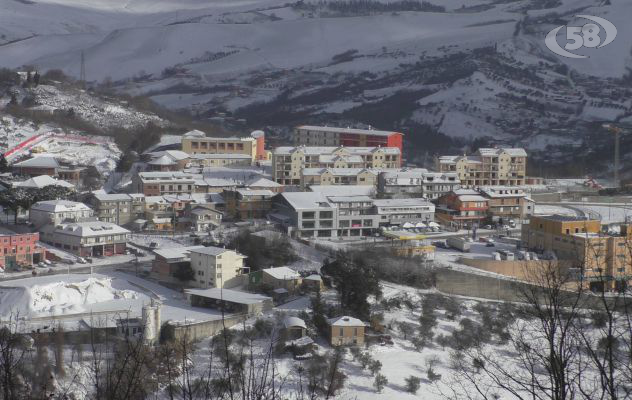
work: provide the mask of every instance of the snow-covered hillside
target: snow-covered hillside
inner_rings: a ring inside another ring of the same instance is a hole
[[[307,121],[344,124],[367,123],[382,128],[403,130],[409,142],[407,159],[414,160],[420,152],[453,146],[459,147],[476,138],[522,145],[549,155],[563,155],[586,141],[603,150],[609,146],[595,130],[594,121],[632,119],[631,84],[628,74],[632,64],[632,3],[626,0],[520,0],[509,2],[486,0],[429,0],[416,8],[393,1],[379,0],[364,8],[348,9],[343,1],[225,0],[150,1],[146,0],[47,0],[30,2],[0,1],[0,65],[15,68],[31,64],[43,69],[57,68],[78,77],[83,52],[87,79],[93,82],[112,81],[117,89],[128,93],[148,95],[165,107],[190,110],[203,117],[215,117],[220,110],[236,114],[253,126],[284,127]],[[594,15],[613,21],[619,32],[614,42],[604,48],[579,50],[591,58],[566,60],[545,48],[544,37],[555,26],[584,24],[574,14]],[[428,141],[426,136],[439,133],[455,139],[429,148]]]

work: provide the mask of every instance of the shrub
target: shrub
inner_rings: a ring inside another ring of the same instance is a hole
[[[378,373],[375,377],[374,383],[374,387],[375,387],[378,393],[381,393],[383,389],[386,385],[388,382],[387,378],[383,375]]]
[[[407,392],[412,394],[416,394],[420,387],[421,379],[421,378],[411,375],[405,379],[406,385],[406,390]]]

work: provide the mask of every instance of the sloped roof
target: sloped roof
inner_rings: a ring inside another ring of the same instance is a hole
[[[59,167],[59,164],[55,157],[48,155],[41,155],[13,164],[14,166],[18,167],[41,168],[55,168]]]
[[[235,290],[218,288],[213,288],[209,289],[185,289],[186,294],[209,298],[219,300],[235,303],[248,305],[251,304],[256,304],[271,300],[271,298],[269,297],[253,293],[239,291]]]
[[[254,178],[246,181],[245,184],[246,186],[255,187],[273,187],[275,188],[284,186],[280,184],[269,179],[261,177],[257,177],[259,178]]]
[[[341,317],[337,317],[328,319],[328,322],[330,326],[348,326],[352,327],[361,326],[366,326],[366,323],[356,318],[348,316],[339,316]]]
[[[13,187],[17,187],[36,188],[40,189],[49,186],[59,186],[69,188],[74,188],[74,185],[68,182],[61,180],[56,179],[51,177],[47,175],[40,175],[21,182],[17,182],[13,183]]]
[[[64,234],[74,236],[84,237],[99,236],[117,234],[125,234],[130,233],[130,231],[115,224],[101,221],[88,221],[86,222],[64,223],[53,227],[52,232],[56,234]],[[52,229],[45,227],[47,231]]]
[[[284,319],[283,323],[285,328],[298,327],[305,329],[307,329],[305,322],[301,319],[297,317],[291,316],[289,316]]]
[[[359,134],[375,136],[390,136],[394,134],[398,134],[403,135],[403,134],[399,132],[368,129],[346,128],[337,127],[315,126],[307,125],[303,125],[296,128],[306,130],[327,132],[336,133],[344,133]]]
[[[148,164],[153,165],[175,165],[176,163],[172,158],[167,156],[168,155],[163,155],[161,156],[156,158],[150,161]]]
[[[52,200],[48,201],[41,201],[36,203],[32,205],[31,210],[37,210],[47,212],[59,212],[82,211],[87,211],[91,210],[88,206],[83,203],[65,200]]]
[[[267,274],[278,280],[291,280],[300,279],[300,274],[290,268],[286,267],[278,267],[274,268],[263,269],[263,273]]]

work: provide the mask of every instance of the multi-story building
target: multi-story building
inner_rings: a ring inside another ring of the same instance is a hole
[[[440,172],[456,172],[461,182],[462,186],[472,187],[485,186],[520,186],[525,185],[526,179],[527,152],[521,148],[480,148],[475,155],[469,156],[442,156],[437,159],[437,170]]]
[[[220,226],[223,218],[223,213],[210,206],[204,205],[196,205],[188,204],[185,213],[185,217],[189,224],[191,230],[198,232],[208,232]]]
[[[247,154],[239,154],[231,153],[227,154],[223,153],[221,154],[195,154],[191,156],[190,162],[192,167],[204,168],[209,167],[248,166],[252,165],[253,160],[251,156]]]
[[[362,168],[305,168],[301,170],[301,188],[304,189],[312,185],[367,185],[374,186],[376,182],[378,171]]]
[[[376,130],[370,129],[360,129],[314,126],[309,126],[305,125],[296,127],[294,133],[294,145],[319,146],[336,146],[359,147],[394,147],[399,149],[400,153],[403,151],[403,134],[398,132]]]
[[[87,221],[83,222],[65,223],[55,225],[50,225],[44,226],[41,230],[41,240],[56,247],[83,257],[98,256],[109,256],[124,253],[129,236],[129,231],[115,224],[99,221]]]
[[[460,181],[456,172],[430,172],[423,168],[416,168],[412,169],[404,169],[393,171],[384,171],[379,173],[377,180],[378,193],[382,195],[393,197],[423,197],[429,199],[436,199],[443,195],[460,187]]]
[[[375,233],[378,228],[384,226],[401,225],[407,222],[415,223],[433,221],[435,208],[433,204],[424,199],[402,199],[376,200],[364,195],[344,196],[326,195],[320,192],[285,192],[274,197],[270,218],[283,226],[291,236],[307,238],[314,237],[350,237],[369,236]]]
[[[94,193],[88,196],[87,202],[92,206],[95,211],[95,215],[99,221],[103,221],[120,225],[125,225],[139,218],[143,218],[145,211],[145,195],[140,193],[124,194],[116,194]]]
[[[140,172],[134,175],[133,180],[133,185],[137,193],[142,193],[146,196],[161,196],[167,194],[181,194],[186,193],[188,194],[196,192],[196,181],[200,178],[194,174],[177,171],[172,172]]]
[[[36,228],[49,224],[59,224],[63,222],[74,222],[88,220],[93,217],[94,211],[86,205],[82,203],[64,200],[40,201],[32,205],[29,211],[29,220]]]
[[[488,200],[475,190],[471,189],[458,189],[440,197],[437,201],[436,214],[436,219],[446,225],[450,225],[459,228],[476,226],[481,224],[488,216]]]
[[[258,219],[265,218],[270,211],[271,207],[271,199],[277,193],[264,189],[254,190],[247,188],[239,188],[231,190],[225,190],[223,193],[225,204],[225,210],[226,214],[229,218],[245,220],[250,219]]]
[[[182,150],[190,155],[201,154],[241,154],[250,156],[251,164],[265,156],[264,154],[258,154],[258,151],[263,153],[265,137],[264,135],[256,134],[249,137],[209,137],[203,132],[194,130],[187,133],[182,136]]]
[[[240,276],[243,274],[245,256],[232,250],[216,247],[193,248],[190,253],[191,266],[195,275],[195,281],[191,282],[193,286],[201,288],[228,288],[238,286],[241,282]]]
[[[280,147],[275,149],[272,155],[272,168],[273,178],[276,182],[287,185],[301,185],[301,171],[306,168],[357,168],[372,169],[399,168],[401,164],[401,153],[398,148],[382,147],[312,147],[301,146],[297,147]]]
[[[363,345],[365,340],[365,330],[368,325],[359,319],[347,316],[342,316],[340,317],[332,318],[328,320],[330,345],[334,346],[353,345]]]
[[[492,186],[490,187],[483,187],[479,188],[479,193],[488,199],[488,214],[493,222],[503,223],[512,219],[524,219],[533,214],[534,208],[534,201],[528,197],[527,193],[522,188],[507,186]]]
[[[632,226],[625,224],[620,226],[620,234],[614,235],[602,232],[600,221],[581,217],[554,215],[547,216],[532,216],[528,225],[522,225],[521,239],[523,247],[542,252],[553,252],[559,260],[569,261],[581,273],[577,278],[582,278],[585,286],[597,291],[610,290],[621,290],[629,286],[632,280],[632,253],[630,249],[632,241]]]
[[[46,255],[45,249],[37,245],[39,238],[39,233],[35,233],[17,234],[13,232],[3,230],[0,234],[0,270],[4,271],[17,269],[34,265],[44,260]]]

